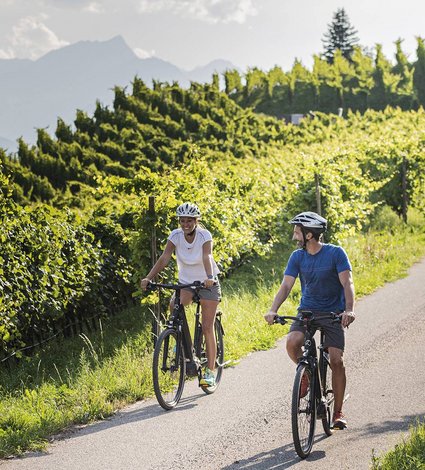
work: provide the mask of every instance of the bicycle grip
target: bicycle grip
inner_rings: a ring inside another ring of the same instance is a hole
[[[147,285],[146,287],[146,291],[154,291],[158,289],[158,288],[155,284],[150,281]]]

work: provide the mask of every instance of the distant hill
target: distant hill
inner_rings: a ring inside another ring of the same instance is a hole
[[[0,145],[14,150],[16,139],[21,136],[28,142],[33,143],[36,138],[35,128],[47,128],[50,134],[55,131],[57,118],[61,116],[68,124],[74,121],[76,109],[81,109],[90,113],[94,110],[96,99],[108,106],[112,102],[113,94],[112,90],[115,85],[128,86],[137,74],[150,87],[153,79],[168,82],[178,81],[183,88],[189,86],[190,81],[207,82],[211,81],[213,72],[223,73],[226,69],[236,68],[232,63],[222,60],[214,61],[202,67],[198,67],[191,71],[182,70],[170,63],[157,58],[139,59],[121,37],[117,36],[107,42],[84,41],[52,51],[35,61],[27,60],[0,60]]]

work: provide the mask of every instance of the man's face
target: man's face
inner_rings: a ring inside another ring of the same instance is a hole
[[[297,247],[302,248],[304,244],[304,239],[301,227],[296,225],[294,227],[292,240],[297,242]],[[312,234],[309,232],[307,232],[306,237],[306,242],[310,240],[312,238]]]
[[[301,248],[302,246],[303,248],[304,241],[303,234],[300,226],[295,225],[293,231],[293,235],[292,240],[297,242],[297,246]]]

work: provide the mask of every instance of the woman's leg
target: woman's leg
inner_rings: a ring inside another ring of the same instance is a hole
[[[220,302],[212,300],[201,299],[202,317],[202,330],[205,338],[206,346],[206,351],[208,362],[208,368],[213,371],[215,369],[216,351],[217,348],[214,327],[215,319],[218,303]]]
[[[184,306],[190,305],[192,303],[193,299],[193,293],[185,290],[181,290],[180,295],[180,303]],[[169,309],[170,307],[170,313],[172,313],[174,306],[174,302],[175,296],[174,293],[170,300]]]

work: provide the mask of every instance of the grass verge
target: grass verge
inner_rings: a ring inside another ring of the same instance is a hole
[[[149,313],[147,308],[136,307],[105,322],[98,332],[58,343],[52,343],[44,350],[16,366],[0,372],[0,458],[26,451],[44,449],[50,436],[74,424],[86,423],[106,417],[123,405],[152,395],[151,366],[152,352]],[[279,285],[287,258],[294,246],[289,244],[276,247],[269,256],[255,260],[238,270],[231,278],[223,281],[224,297],[221,307],[224,313],[223,323],[226,333],[226,360],[237,360],[252,351],[270,348],[288,330],[279,327],[271,328],[263,321],[262,315],[266,312]],[[362,235],[342,243],[347,250],[352,261],[358,297],[368,294],[386,282],[406,276],[408,267],[425,255],[425,236],[423,229],[412,226],[390,232]],[[295,310],[299,296],[299,290],[297,286],[282,310],[288,313]]]
[[[381,457],[373,456],[371,470],[421,470],[425,469],[425,423],[418,422],[415,426],[411,428],[408,438],[404,440],[393,449],[383,456]]]

